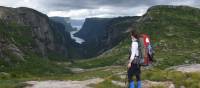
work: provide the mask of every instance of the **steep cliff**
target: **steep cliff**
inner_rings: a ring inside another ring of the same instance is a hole
[[[17,56],[22,59],[17,59],[18,60],[22,61],[24,56],[27,56],[31,54],[35,54],[48,58],[49,55],[56,54],[62,55],[67,57],[69,56],[69,52],[72,41],[69,33],[65,31],[65,27],[61,24],[55,22],[51,20],[45,15],[35,10],[28,8],[23,7],[19,8],[0,7],[0,41],[0,47],[4,47],[0,49],[0,58],[7,62],[13,62],[11,61],[17,58],[13,57]]]
[[[75,34],[75,36],[79,37],[83,39],[84,39],[84,40],[89,42],[90,41],[96,40],[100,37],[102,37],[102,35],[106,34],[106,30],[105,32],[106,27],[110,24],[108,24],[111,20],[113,18],[86,18],[85,22],[84,22],[83,26],[79,32]]]
[[[76,34],[74,35],[76,36],[84,39],[86,41],[81,45],[80,45],[83,57],[87,58],[99,55],[109,49],[115,46],[122,40],[127,36],[127,33],[125,33],[129,26],[134,25],[139,17],[119,17],[117,18],[90,18],[86,19],[85,23],[84,24],[82,29]]]

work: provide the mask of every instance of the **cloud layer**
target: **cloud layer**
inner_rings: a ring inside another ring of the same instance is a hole
[[[194,7],[200,8],[200,1],[198,0],[47,0],[49,1],[45,0],[1,0],[0,2],[0,6],[15,7],[29,7],[35,9],[44,13],[48,15],[49,16],[57,16],[70,17],[74,19],[82,19],[90,17],[108,17],[127,16],[139,16],[145,13],[147,9],[151,6],[156,5],[186,5]]]

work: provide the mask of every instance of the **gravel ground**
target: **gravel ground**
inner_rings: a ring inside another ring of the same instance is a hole
[[[96,79],[91,79],[83,81],[61,81],[55,80],[41,81],[31,81],[25,82],[30,85],[32,86],[28,86],[24,88],[92,88],[87,85],[93,84],[97,84],[105,80],[101,79],[102,78],[94,78]]]

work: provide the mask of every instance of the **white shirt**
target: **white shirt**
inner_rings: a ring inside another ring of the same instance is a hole
[[[138,47],[138,43],[136,39],[132,39],[131,50],[131,54],[129,62],[130,64],[135,58],[135,56],[139,56]]]

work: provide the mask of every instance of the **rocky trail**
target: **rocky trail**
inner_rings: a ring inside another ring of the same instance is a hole
[[[89,85],[96,84],[97,84],[104,81],[104,79],[98,78],[94,78],[96,79],[91,79],[83,81],[60,81],[56,80],[40,81],[29,81],[25,83],[29,84],[30,85],[24,88],[94,88]],[[172,82],[168,81],[164,82],[158,82],[154,81],[144,80],[142,84],[143,88],[151,88],[157,86],[161,86],[165,88],[175,88],[175,86]],[[124,82],[114,81],[113,79],[112,83],[115,85],[119,86],[124,87],[126,86]]]
[[[60,81],[56,80],[40,81],[29,81],[25,83],[29,84],[30,85],[24,88],[94,88],[89,85],[96,84],[97,84],[104,81],[104,79],[98,78],[94,78],[96,79],[91,79],[83,81]],[[146,80],[144,80],[142,84],[143,88],[150,88],[156,86],[161,86],[165,88],[175,88],[174,84],[173,83],[168,81],[164,82],[158,82]],[[115,85],[122,86],[120,87],[125,87],[125,83],[117,81],[112,80],[114,81],[111,82]]]
[[[45,81],[31,81],[25,82],[31,86],[24,87],[27,88],[91,88],[89,85],[93,84],[97,84],[103,81],[105,79],[98,78],[94,78],[96,79],[91,79],[83,81],[70,81],[72,80],[66,81],[51,80]]]
[[[81,81],[77,81],[67,80],[66,81],[56,80],[38,81],[32,81],[24,82],[30,86],[24,87],[26,88],[93,88],[93,87],[89,85],[93,85],[98,84],[102,82],[107,79],[99,78],[94,78],[90,79]],[[167,81],[161,81],[163,82],[156,81],[144,80],[142,84],[143,88],[151,88],[157,86],[162,86],[162,88],[175,88],[175,84],[174,86],[173,82]],[[195,64],[191,65],[182,65],[169,68],[172,69],[183,72],[199,72],[200,70],[200,64]],[[112,84],[123,87],[125,87],[125,82],[120,81],[112,80]],[[79,73],[87,71],[92,71],[95,69],[82,70],[84,69],[78,68],[74,68],[76,69],[72,69],[75,73]],[[120,78],[124,79],[125,77],[125,75],[121,73],[123,72],[119,72],[115,74],[112,75],[119,75]],[[101,68],[96,68],[99,69],[109,70],[112,67],[105,67]]]
[[[193,65],[187,64],[189,65],[183,65],[172,67],[172,69],[175,69],[176,71],[187,72],[185,73],[194,72],[200,72],[200,64],[191,64]]]

